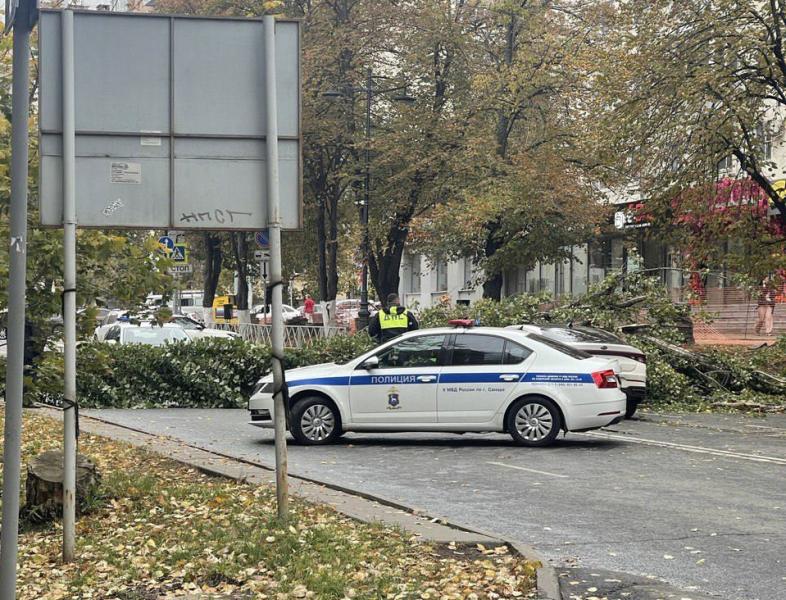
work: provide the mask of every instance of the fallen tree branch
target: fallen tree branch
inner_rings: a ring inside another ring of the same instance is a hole
[[[740,410],[746,410],[755,412],[778,413],[786,411],[786,405],[769,405],[765,404],[741,401],[733,401],[731,402],[715,402],[711,404],[712,407],[719,408],[724,408]]]

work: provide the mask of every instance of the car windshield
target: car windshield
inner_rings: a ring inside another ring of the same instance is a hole
[[[551,327],[542,329],[544,336],[557,341],[569,343],[601,343],[624,344],[625,342],[616,336],[608,332],[602,330],[591,328],[576,328]]]
[[[580,360],[591,358],[592,355],[584,351],[555,340],[535,333],[529,333],[528,337],[562,353]]]
[[[172,341],[186,340],[189,338],[182,329],[170,327],[127,327],[123,333],[123,343],[128,344],[139,344],[157,346],[161,346],[166,343]]]
[[[174,317],[173,322],[184,329],[193,330],[197,330],[202,329],[202,326],[197,322],[188,317],[183,316],[181,317]]]

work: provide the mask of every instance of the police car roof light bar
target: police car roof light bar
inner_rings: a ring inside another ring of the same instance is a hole
[[[474,324],[474,320],[470,319],[453,319],[448,321],[448,324],[457,327],[471,328]]]

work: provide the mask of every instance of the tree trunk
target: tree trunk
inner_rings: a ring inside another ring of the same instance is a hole
[[[58,450],[53,450],[42,453],[30,461],[27,469],[26,492],[26,500],[23,510],[29,519],[37,522],[48,520],[62,514],[63,498],[63,452]],[[100,481],[100,475],[94,463],[80,453],[77,457],[76,489],[77,493],[77,505],[78,511],[86,497],[96,489]]]
[[[202,302],[204,322],[208,325],[213,323],[213,319],[212,308],[222,267],[222,259],[221,240],[218,233],[204,232],[205,253],[204,284],[203,304]]]
[[[495,134],[496,140],[496,154],[503,161],[507,161],[507,155],[510,135],[516,119],[509,114],[509,108],[497,110],[497,121]],[[520,29],[518,15],[510,13],[510,19],[506,25],[506,40],[501,62],[500,69],[510,69],[513,63]],[[484,251],[484,257],[487,261],[504,245],[497,239],[497,233],[501,226],[500,217],[486,224],[486,241]],[[487,276],[483,286],[483,297],[500,301],[502,296],[503,278],[501,272]]]
[[[499,301],[502,295],[503,279],[502,272],[492,273],[486,272],[486,276],[483,285],[483,297]],[[499,218],[494,221],[486,224],[486,240],[484,248],[484,254],[487,259],[493,256],[501,247],[502,243],[497,236],[501,224]]]
[[[404,245],[406,238],[406,232],[400,238],[400,240],[378,256],[371,253],[369,264],[369,273],[378,297],[381,302],[385,303],[388,295],[392,293],[399,294],[400,279],[399,274]]]
[[[483,284],[483,297],[499,301],[501,300],[503,283],[503,277],[501,273],[499,273],[485,280]]]

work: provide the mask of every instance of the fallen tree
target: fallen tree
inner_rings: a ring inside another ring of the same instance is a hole
[[[767,412],[784,411],[786,404],[786,340],[771,349],[762,349],[757,352],[738,348],[732,350],[688,348],[693,343],[691,310],[688,305],[673,302],[665,288],[657,278],[635,272],[627,274],[613,274],[591,288],[585,296],[568,302],[561,302],[546,295],[521,295],[498,301],[482,300],[470,307],[445,304],[422,311],[420,320],[424,326],[443,326],[451,318],[474,318],[480,325],[503,326],[527,323],[544,325],[591,326],[614,332],[631,344],[643,350],[647,356],[648,372],[648,394],[651,404],[676,405],[693,409],[723,408]]]

